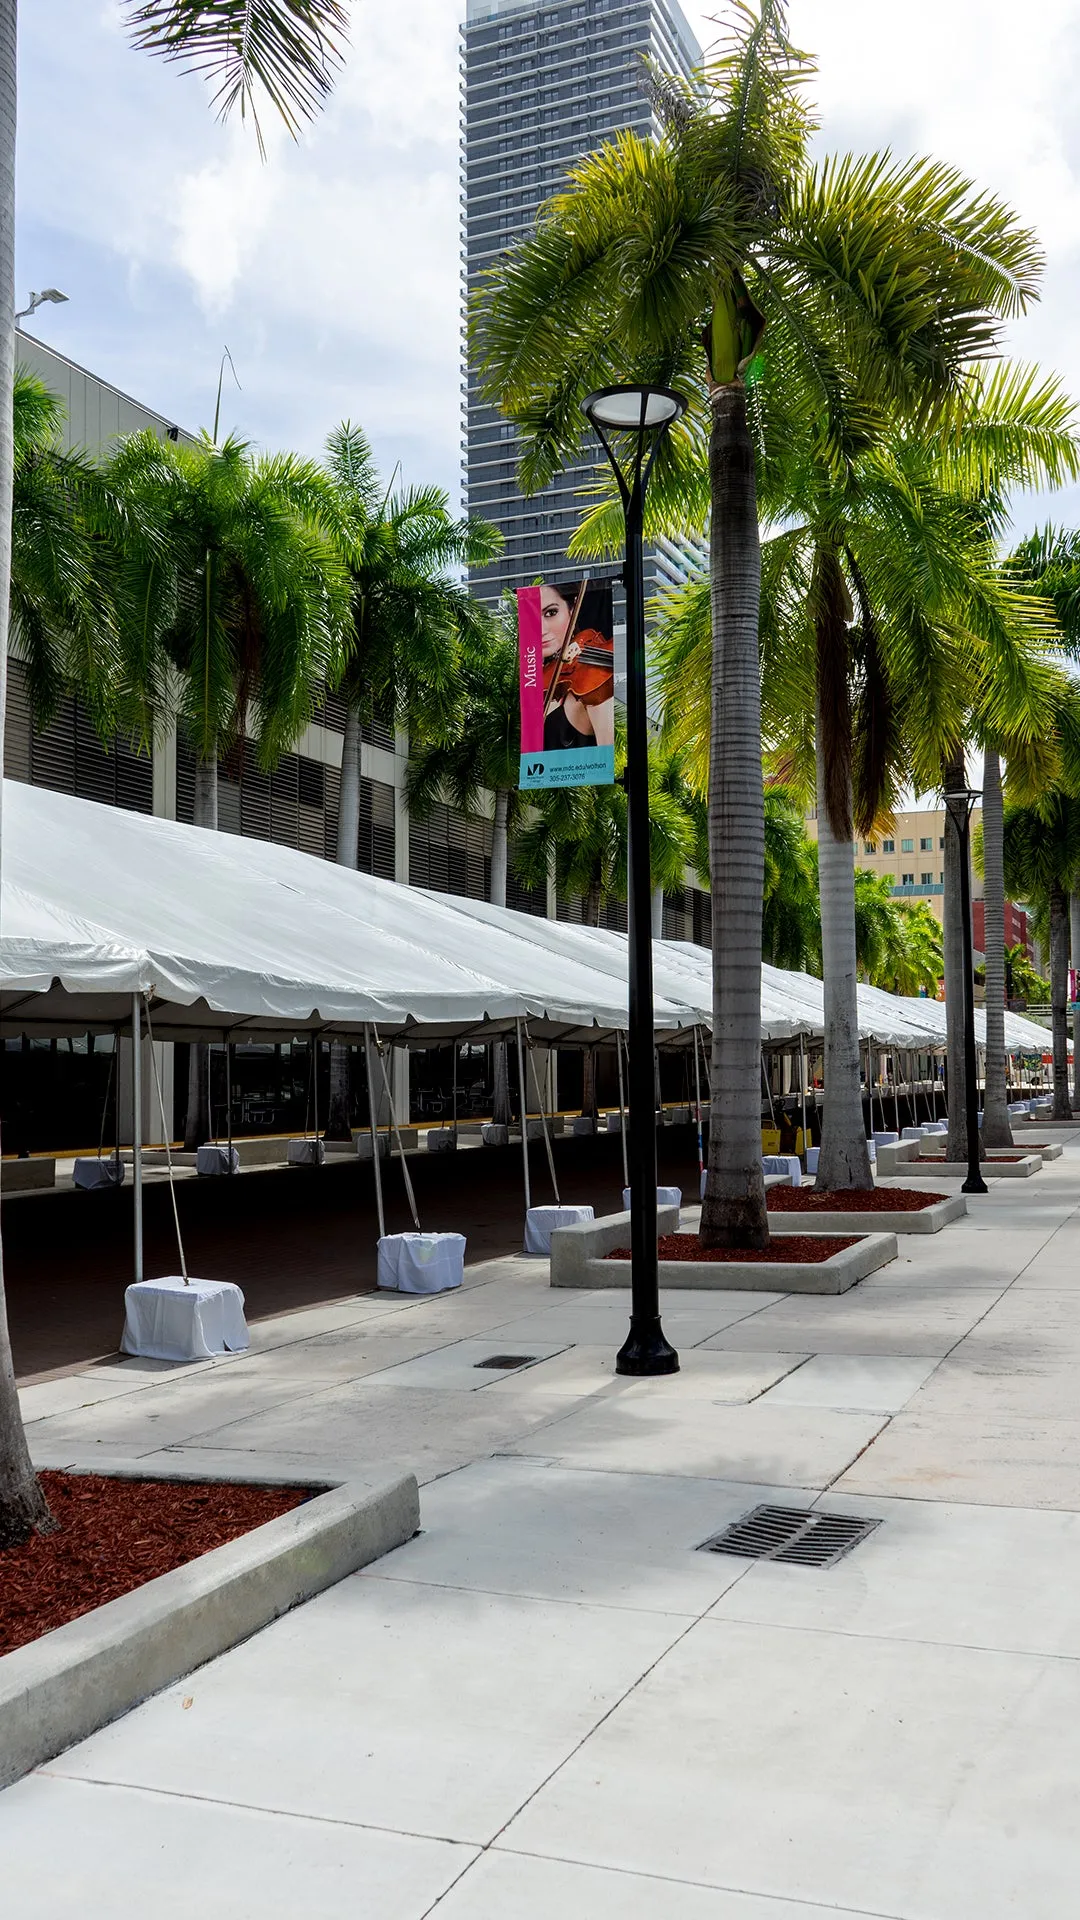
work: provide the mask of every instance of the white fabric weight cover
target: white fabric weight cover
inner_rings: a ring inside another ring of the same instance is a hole
[[[377,1286],[414,1294],[431,1294],[460,1287],[463,1280],[463,1267],[466,1237],[458,1233],[429,1233],[406,1232],[382,1237],[378,1242]]]
[[[325,1161],[325,1146],[321,1139],[306,1138],[289,1141],[287,1148],[287,1162],[291,1165],[322,1165]]]
[[[239,1168],[239,1153],[236,1147],[230,1149],[227,1145],[205,1144],[197,1149],[196,1160],[196,1171],[199,1176],[214,1177],[236,1173]]]
[[[668,1206],[681,1207],[682,1191],[679,1187],[657,1186],[657,1207]],[[622,1205],[624,1211],[629,1211],[631,1204],[630,1188],[626,1187],[622,1191]]]
[[[596,1217],[592,1205],[575,1205],[561,1206],[549,1205],[529,1208],[526,1215],[524,1250],[527,1254],[546,1255],[550,1253],[552,1231],[558,1228],[576,1225],[591,1221]]]
[[[801,1182],[802,1168],[798,1156],[776,1155],[762,1156],[762,1168],[764,1174],[789,1174],[791,1186],[799,1186]]]
[[[114,1156],[104,1157],[89,1157],[74,1160],[73,1179],[76,1188],[87,1190],[121,1186],[124,1182],[125,1170],[123,1161]]]
[[[131,1284],[125,1291],[125,1321],[120,1350],[126,1354],[172,1361],[203,1359],[225,1352],[239,1352],[248,1349],[249,1337],[243,1310],[244,1296],[234,1283],[192,1279],[186,1286],[182,1276],[172,1276]]]

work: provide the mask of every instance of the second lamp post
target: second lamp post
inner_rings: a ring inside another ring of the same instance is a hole
[[[945,807],[959,840],[960,891],[963,943],[964,1097],[966,1114],[968,1173],[961,1190],[966,1193],[986,1193],[987,1189],[980,1170],[980,1148],[974,999],[973,949],[970,866],[970,821],[972,811],[980,796],[976,791],[964,788],[944,792]],[[955,1091],[950,1083],[948,1092],[950,1109]]]
[[[617,1357],[616,1370],[623,1375],[671,1374],[679,1369],[678,1355],[664,1337],[659,1310],[657,1234],[657,1174],[649,804],[648,722],[646,700],[643,541],[644,502],[651,469],[664,434],[685,409],[683,396],[665,388],[620,386],[599,390],[582,405],[603,446],[619,487],[625,522],[627,788],[628,814],[629,1024],[629,1177],[631,1201],[631,1317],[628,1337]]]

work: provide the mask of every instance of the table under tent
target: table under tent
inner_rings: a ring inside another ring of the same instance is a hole
[[[96,1032],[131,1035],[133,1046],[135,1273],[142,1278],[141,1041],[346,1040],[365,1049],[370,1089],[380,1075],[399,1149],[400,1130],[386,1070],[387,1049],[506,1039],[519,1062],[519,1084],[525,1086],[524,1058],[531,1048],[622,1046],[627,1028],[627,937],[384,881],[278,845],[137,814],[6,781],[3,805],[3,899],[0,917],[0,1023],[5,1034],[68,1035]],[[656,1047],[684,1050],[705,1105],[712,1010],[711,956],[686,942],[654,942]],[[763,1103],[772,1099],[768,1059],[797,1060],[802,1102],[809,1096],[808,1051],[821,1045],[823,1022],[821,981],[765,967],[761,1003]],[[907,1000],[859,988],[860,1037],[879,1052],[941,1054],[945,1009],[932,1001]],[[1047,1039],[1042,1029],[1010,1015],[1010,1044],[1027,1051]],[[380,1155],[370,1100],[373,1171],[382,1224]],[[522,1114],[521,1137],[528,1204],[528,1127]],[[172,1133],[158,1086],[163,1139]],[[551,1141],[540,1114],[552,1179]]]

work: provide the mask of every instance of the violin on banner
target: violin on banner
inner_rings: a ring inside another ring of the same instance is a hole
[[[612,591],[610,584],[585,581],[566,584],[543,584],[518,590],[521,725],[521,759],[519,785],[524,788],[611,784],[614,779],[614,652]]]

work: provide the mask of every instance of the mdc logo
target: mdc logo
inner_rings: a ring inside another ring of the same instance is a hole
[[[538,762],[527,766],[526,771],[527,777],[542,776],[544,772],[544,763]]]

